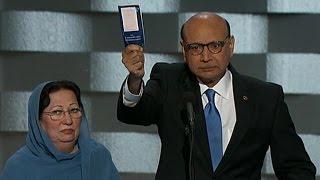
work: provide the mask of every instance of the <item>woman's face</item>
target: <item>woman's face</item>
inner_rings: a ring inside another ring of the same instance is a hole
[[[48,135],[51,140],[57,149],[60,151],[69,153],[73,151],[77,140],[79,135],[81,120],[82,112],[80,108],[75,94],[72,90],[62,89],[55,92],[50,93],[49,96],[50,100],[50,104],[43,110],[41,118],[40,123],[42,127]]]

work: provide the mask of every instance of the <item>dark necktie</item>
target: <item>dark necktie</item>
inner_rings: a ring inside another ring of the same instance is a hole
[[[204,111],[205,115],[207,131],[211,156],[211,159],[214,172],[215,171],[223,155],[222,138],[222,129],[221,118],[219,113],[215,105],[214,101],[215,91],[211,89],[207,89],[205,93],[208,98],[209,101],[205,107]]]

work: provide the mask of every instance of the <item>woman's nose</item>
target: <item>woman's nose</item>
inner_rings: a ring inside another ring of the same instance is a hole
[[[73,123],[72,118],[69,112],[65,112],[65,117],[64,115],[63,123],[69,125]]]

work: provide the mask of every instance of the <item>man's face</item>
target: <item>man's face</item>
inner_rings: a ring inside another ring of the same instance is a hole
[[[185,61],[188,65],[190,70],[196,75],[199,80],[205,84],[210,87],[214,86],[223,76],[225,73],[231,57],[233,56],[234,38],[232,37],[228,37],[228,32],[225,21],[219,17],[212,16],[204,18],[194,18],[190,21],[185,24],[184,33],[184,40],[182,43],[184,47],[183,53]],[[216,53],[211,52],[208,48],[208,46],[204,46],[202,53],[195,55],[191,53],[187,46],[194,43],[207,44],[214,41],[224,41],[225,43],[220,52]]]

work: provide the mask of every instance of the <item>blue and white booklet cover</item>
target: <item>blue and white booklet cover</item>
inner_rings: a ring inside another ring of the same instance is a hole
[[[145,40],[144,35],[143,22],[141,13],[139,5],[127,5],[125,6],[118,6],[118,8],[120,15],[120,21],[122,33],[123,38],[125,46],[129,45],[130,44],[136,44],[141,46],[142,48],[144,45]]]

